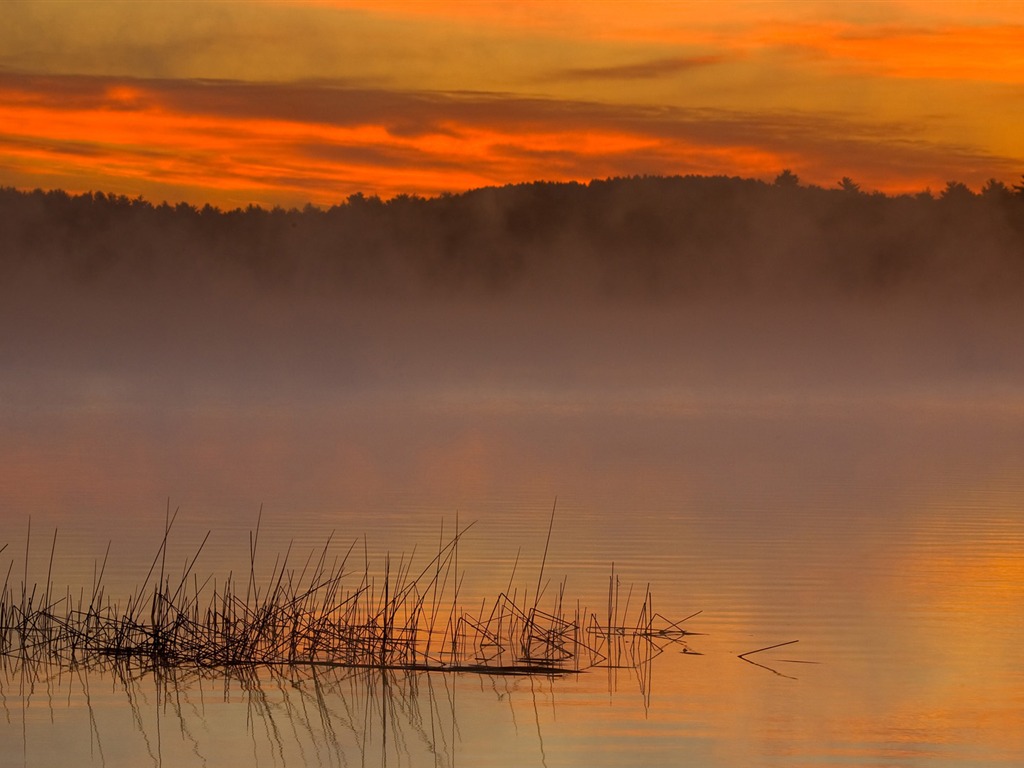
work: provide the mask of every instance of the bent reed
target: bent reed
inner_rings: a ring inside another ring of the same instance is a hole
[[[532,599],[512,590],[515,567],[507,589],[472,612],[459,607],[458,547],[470,523],[445,540],[443,531],[437,552],[425,566],[414,571],[412,558],[400,560],[396,568],[385,556],[382,579],[371,574],[367,556],[363,569],[348,568],[356,541],[341,558],[328,562],[329,537],[318,556],[311,554],[298,572],[288,565],[290,550],[276,561],[266,584],[257,584],[255,562],[260,523],[250,535],[250,569],[244,585],[231,576],[219,587],[211,576],[201,581],[193,571],[210,533],[179,574],[171,577],[166,564],[168,539],[177,514],[168,511],[163,536],[145,580],[123,604],[111,601],[102,583],[110,545],[89,594],[55,593],[51,581],[56,531],[45,586],[28,585],[28,540],[24,580],[19,589],[11,584],[12,560],[0,596],[0,654],[7,662],[56,664],[62,667],[115,662],[143,668],[217,667],[303,665],[515,675],[579,673],[595,667],[643,668],[669,644],[684,645],[688,631],[654,611],[649,588],[631,613],[631,588],[620,606],[620,581],[611,567],[607,612],[603,617],[565,599],[565,580],[542,609],[547,545]]]

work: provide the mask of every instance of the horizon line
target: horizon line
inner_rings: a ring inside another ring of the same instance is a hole
[[[12,191],[19,194],[63,194],[71,198],[100,197],[113,200],[147,204],[154,208],[186,206],[195,210],[213,209],[221,212],[244,211],[250,209],[270,211],[302,212],[309,209],[324,211],[347,205],[354,199],[387,204],[393,201],[410,200],[426,202],[462,196],[479,192],[540,185],[588,187],[595,184],[623,181],[656,180],[720,180],[760,184],[766,187],[787,187],[780,179],[789,174],[793,180],[788,187],[803,190],[854,194],[885,199],[918,198],[940,199],[945,192],[955,188],[962,192],[966,190],[972,197],[982,197],[990,186],[1008,197],[1024,197],[1024,172],[1020,184],[992,177],[975,191],[965,182],[949,179],[945,188],[936,192],[929,186],[918,190],[892,193],[877,189],[865,190],[852,177],[844,176],[837,180],[834,186],[827,187],[814,183],[802,183],[792,169],[784,168],[770,181],[760,177],[723,174],[639,174],[592,177],[584,181],[575,179],[536,179],[478,186],[427,194],[400,192],[390,196],[357,191],[326,205],[309,200],[302,203],[288,206],[277,204],[266,206],[256,201],[229,207],[213,202],[196,202],[185,199],[171,200],[165,198],[159,201],[143,194],[134,195],[107,189],[70,189],[62,187],[28,187],[11,184],[0,184],[0,191]]]

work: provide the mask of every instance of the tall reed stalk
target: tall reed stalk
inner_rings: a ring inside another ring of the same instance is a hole
[[[519,554],[507,589],[472,612],[458,605],[463,576],[458,569],[458,545],[472,524],[459,528],[446,540],[443,529],[436,554],[420,569],[413,571],[413,557],[401,558],[394,568],[390,555],[385,557],[382,581],[372,575],[364,541],[363,569],[349,567],[356,542],[340,557],[330,558],[331,538],[297,570],[290,566],[291,548],[277,558],[264,584],[255,575],[260,522],[250,536],[250,560],[243,590],[231,573],[221,584],[209,576],[201,581],[194,570],[209,533],[176,576],[167,567],[168,542],[178,512],[167,512],[162,538],[144,580],[123,605],[111,601],[103,584],[110,546],[94,576],[87,603],[84,590],[75,602],[69,589],[57,599],[51,579],[58,538],[55,530],[43,593],[28,581],[29,526],[21,591],[11,585],[12,560],[0,593],[0,658],[66,665],[114,660],[160,668],[307,664],[395,670],[479,671],[494,674],[556,674],[582,671],[597,666],[642,666],[668,643],[681,643],[689,632],[654,611],[649,588],[633,622],[626,621],[630,599],[619,609],[619,580],[613,569],[609,584],[608,615],[604,624],[579,603],[565,600],[566,583],[563,579],[548,611],[542,605],[551,524],[532,601],[512,588]]]

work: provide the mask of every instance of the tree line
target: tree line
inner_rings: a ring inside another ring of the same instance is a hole
[[[917,291],[1008,293],[1024,289],[1024,182],[1010,187],[993,179],[977,193],[960,182],[949,182],[942,191],[892,196],[865,192],[847,177],[830,189],[801,184],[795,173],[784,171],[772,182],[731,177],[684,176],[615,178],[581,183],[526,183],[427,198],[403,195],[388,200],[356,194],[333,207],[217,209],[211,206],[172,205],[100,193],[0,189],[0,276],[10,285],[26,274],[80,286],[111,286],[139,290],[156,283],[249,285],[268,291],[306,290],[392,294],[516,294],[578,292],[603,295],[676,296],[743,291],[779,293],[828,290],[854,294]]]

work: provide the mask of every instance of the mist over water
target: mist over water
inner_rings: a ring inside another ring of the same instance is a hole
[[[515,566],[524,586],[536,579],[551,505],[559,498],[549,568],[592,605],[606,599],[611,561],[629,583],[650,584],[659,606],[677,618],[701,609],[702,657],[667,660],[651,710],[613,710],[609,730],[667,733],[651,764],[668,765],[677,747],[714,765],[784,765],[793,752],[824,766],[861,752],[880,765],[1009,765],[1023,750],[1011,727],[1023,690],[1013,635],[1023,611],[1024,321],[1021,298],[1022,210],[1017,198],[894,199],[727,180],[637,180],[615,184],[525,186],[430,201],[354,200],[332,211],[224,213],[155,207],[114,199],[6,195],[4,277],[0,293],[0,541],[19,568],[29,516],[32,520],[31,571],[45,568],[54,527],[59,529],[54,581],[87,588],[109,540],[114,557],[106,577],[113,590],[131,591],[153,558],[167,503],[182,510],[172,551],[177,564],[212,530],[203,571],[247,568],[248,538],[262,504],[267,561],[294,540],[302,558],[335,530],[343,549],[364,535],[373,556],[434,548],[441,523],[478,521],[463,551],[467,601],[504,589]],[[566,686],[545,680],[542,694],[574,714],[543,721],[551,764],[568,765],[593,736],[581,716],[605,690],[589,679]],[[734,654],[799,638],[801,688],[769,672],[755,678]],[[502,739],[523,750],[522,727],[502,722]],[[983,629],[972,640],[942,641],[965,625]],[[626,732],[608,754],[637,750]]]
[[[566,393],[673,390],[785,394],[816,385],[863,393],[914,383],[932,388],[1012,386],[1019,379],[1020,297],[1024,289],[1024,212],[1016,196],[953,191],[942,198],[894,198],[730,179],[689,177],[510,187],[433,200],[400,197],[387,203],[357,196],[330,211],[233,211],[160,206],[115,197],[3,192],[2,225],[11,248],[4,259],[2,346],[8,363],[2,385],[10,403],[23,391],[28,401],[198,402],[217,399],[293,402],[297,397],[463,390],[469,396],[513,390]]]
[[[613,521],[636,504],[677,511],[704,482],[725,510],[730,493],[766,483],[778,493],[800,495],[815,471],[837,483],[866,480],[860,491],[915,481],[915,462],[983,467],[1013,466],[1006,443],[1022,413],[1024,314],[1020,309],[1023,227],[1020,199],[1004,194],[894,198],[728,179],[624,179],[583,185],[526,185],[433,200],[353,198],[330,211],[233,211],[160,206],[115,197],[3,192],[4,260],[0,328],[4,514],[18,530],[28,514],[44,520],[103,519],[95,537],[102,543],[126,516],[160,520],[167,501],[248,530],[261,503],[289,518],[294,509],[317,520],[355,515],[356,536],[389,509],[423,506],[433,527],[440,515],[489,508],[507,525],[521,503],[541,514],[555,498]],[[750,479],[720,486],[731,465]]]

